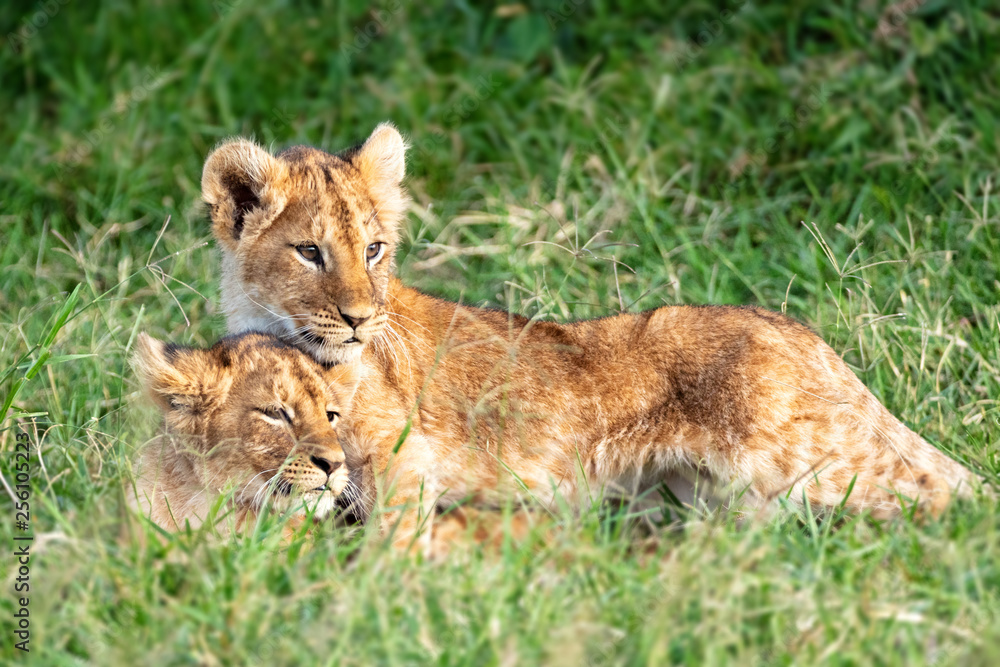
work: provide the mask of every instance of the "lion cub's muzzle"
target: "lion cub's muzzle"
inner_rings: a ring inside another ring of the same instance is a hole
[[[310,463],[313,463],[314,469],[318,469],[326,476],[322,483],[309,490],[319,492],[328,491],[338,496],[343,490],[347,483],[349,474],[343,459],[343,453],[338,460],[314,454],[309,456]]]
[[[362,349],[382,332],[387,321],[387,317],[380,313],[361,315],[344,313],[338,309],[337,313],[314,313],[302,322],[295,322],[295,344],[322,363],[332,364],[347,362],[359,355]]]
[[[315,518],[323,518],[336,506],[337,498],[345,489],[349,480],[349,472],[344,460],[344,453],[338,448],[334,448],[305,445],[285,462],[275,485],[274,506],[280,511],[291,510],[296,512],[312,511]]]

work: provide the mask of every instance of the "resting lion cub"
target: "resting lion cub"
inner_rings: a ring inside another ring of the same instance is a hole
[[[249,334],[224,338],[207,350],[169,345],[141,333],[132,363],[144,388],[164,414],[164,432],[142,451],[133,501],[140,511],[164,529],[175,530],[189,523],[193,528],[201,524],[221,493],[228,487],[235,489],[231,507],[236,530],[248,525],[265,506],[280,512],[291,512],[294,520],[303,519],[309,511],[318,519],[330,513],[349,480],[343,454],[334,428],[354,392],[358,378],[356,366],[344,365],[325,368],[301,352],[270,335]]]
[[[379,492],[385,504],[410,511],[383,514],[383,528],[396,527],[396,543],[407,543],[435,506],[470,499],[486,507],[515,492],[548,502],[614,487],[639,491],[681,473],[733,488],[757,507],[780,495],[821,508],[869,509],[877,517],[895,516],[911,500],[933,514],[942,510],[954,490],[967,492],[976,477],[912,432],[879,403],[830,347],[803,325],[781,315],[754,307],[668,307],[563,325],[444,301],[403,286],[392,274],[399,227],[408,205],[403,188],[405,142],[391,125],[383,124],[361,146],[333,155],[309,147],[294,147],[274,156],[247,139],[222,143],[206,160],[201,187],[222,256],[222,300],[231,333],[255,328],[277,334],[326,364],[361,359],[366,372],[342,435],[348,465],[370,511]]]

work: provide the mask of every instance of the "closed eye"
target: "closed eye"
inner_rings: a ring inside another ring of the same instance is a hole
[[[277,425],[290,424],[292,423],[292,419],[288,412],[284,408],[271,406],[272,407],[258,408],[257,412],[267,420]]]

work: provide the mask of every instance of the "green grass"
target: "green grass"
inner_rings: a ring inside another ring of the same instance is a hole
[[[644,528],[606,508],[563,517],[553,531],[495,553],[465,552],[437,564],[399,556],[358,531],[329,526],[282,547],[272,522],[243,540],[194,533],[143,548],[125,518],[121,494],[135,450],[156,431],[155,414],[139,400],[125,359],[138,330],[184,343],[207,344],[225,331],[217,300],[218,264],[198,195],[202,159],[219,139],[246,133],[276,147],[305,142],[335,151],[362,138],[383,118],[396,122],[413,142],[408,182],[415,199],[399,263],[402,279],[433,294],[565,320],[672,303],[751,303],[782,310],[814,327],[894,413],[930,440],[996,480],[1000,439],[1000,173],[1000,18],[989,2],[913,2],[903,14],[815,1],[749,4],[723,23],[719,6],[704,2],[530,3],[485,8],[481,3],[233,2],[51,3],[42,28],[29,30],[38,3],[6,3],[0,8],[2,112],[0,130],[0,388],[2,473],[13,484],[15,433],[31,435],[31,653],[14,650],[14,511],[4,491],[0,659],[45,664],[300,664],[581,665],[997,664],[1000,654],[1000,510],[986,502],[959,502],[940,521],[879,525],[865,518],[825,524],[789,513],[767,523],[738,527],[731,517],[690,517],[681,528]]]

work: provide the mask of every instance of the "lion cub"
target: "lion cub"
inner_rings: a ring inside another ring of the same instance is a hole
[[[677,480],[704,480],[754,507],[767,507],[780,497],[817,509],[870,510],[875,517],[895,517],[913,502],[932,515],[941,512],[953,495],[970,495],[982,480],[906,427],[867,389],[835,351],[808,328],[784,316],[758,308],[675,306],[563,324],[445,301],[407,287],[392,272],[408,198],[404,188],[405,142],[393,126],[384,123],[361,145],[335,155],[299,145],[274,156],[249,140],[235,139],[221,145],[206,159],[201,186],[222,258],[221,299],[231,333],[260,328],[275,333],[325,364],[358,359],[366,371],[356,404],[341,434],[365,517],[382,506],[381,525],[397,544],[408,545],[416,534],[432,535],[434,510],[468,500],[485,509],[501,504],[512,496],[528,496],[549,505],[615,490],[641,494]]]
[[[349,480],[345,459],[334,428],[352,397],[358,382],[357,365],[322,366],[294,348],[269,335],[250,333],[224,338],[207,350],[175,346],[141,334],[132,363],[144,389],[164,414],[164,430],[142,451],[132,504],[162,528],[169,530],[201,525],[221,493],[231,491],[231,516],[238,531],[266,508],[291,513],[296,521],[310,513],[319,519],[331,512]]]

